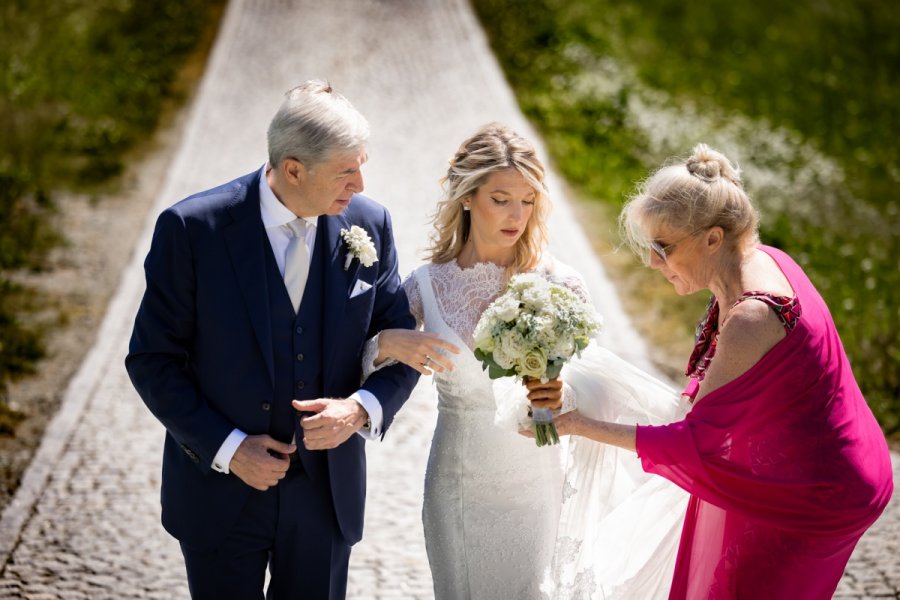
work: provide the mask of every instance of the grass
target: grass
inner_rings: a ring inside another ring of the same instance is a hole
[[[864,394],[887,434],[900,436],[900,206],[895,191],[900,180],[900,146],[896,142],[900,96],[900,12],[887,3],[864,0],[805,0],[788,4],[766,0],[749,3],[714,0],[698,5],[670,0],[522,0],[472,0],[524,112],[542,132],[553,161],[591,213],[609,224],[637,183],[672,155],[685,156],[696,142],[705,141],[740,162],[747,188],[760,209],[762,241],[784,249],[800,262],[828,303]],[[635,262],[611,253],[617,242],[609,227],[599,226],[596,244],[608,267],[612,269],[638,325],[659,354],[687,359],[683,350],[706,298],[677,298]],[[657,357],[671,371],[673,360]]]
[[[65,235],[51,225],[58,190],[89,192],[114,185],[129,155],[152,133],[162,115],[181,100],[187,88],[182,78],[192,53],[209,44],[224,7],[224,0],[160,0],[152,3],[133,0],[61,0],[49,3],[32,0],[11,0],[0,5],[0,61],[4,75],[0,80],[0,297],[0,430],[9,432],[21,415],[4,404],[8,383],[32,372],[44,352],[40,320],[31,317],[46,303],[35,290],[16,283],[18,273],[44,270],[49,251],[65,242]]]

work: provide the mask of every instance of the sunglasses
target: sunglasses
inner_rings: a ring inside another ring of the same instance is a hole
[[[672,254],[677,245],[705,230],[707,227],[702,227],[671,243],[664,246],[652,239],[648,244],[650,250],[663,262],[667,262],[668,257]],[[649,265],[649,255],[647,261]]]

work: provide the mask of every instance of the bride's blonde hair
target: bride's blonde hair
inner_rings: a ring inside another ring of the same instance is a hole
[[[535,191],[534,209],[515,248],[515,259],[508,269],[510,273],[527,271],[537,266],[547,242],[546,222],[550,206],[544,179],[544,166],[537,156],[533,145],[501,123],[492,123],[483,127],[471,137],[464,141],[450,161],[446,176],[440,180],[445,193],[432,220],[434,228],[426,257],[431,262],[439,264],[449,262],[458,257],[469,237],[471,226],[471,213],[464,210],[463,201],[473,196],[492,173],[511,168],[515,168]]]

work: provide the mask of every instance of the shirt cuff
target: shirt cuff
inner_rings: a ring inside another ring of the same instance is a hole
[[[247,434],[240,430],[235,428],[224,441],[214,458],[212,465],[212,469],[223,474],[230,474],[229,466],[232,458],[238,448],[247,436]]]
[[[383,414],[381,405],[375,396],[371,392],[361,389],[348,398],[360,403],[367,412],[369,416],[370,425],[369,429],[360,429],[357,433],[368,440],[375,440],[380,439],[383,425]]]
[[[379,346],[380,332],[368,340],[364,346],[362,361],[362,372],[361,381],[364,383],[369,376],[383,368],[397,364],[395,359],[389,358],[377,366],[373,363],[379,354]]]

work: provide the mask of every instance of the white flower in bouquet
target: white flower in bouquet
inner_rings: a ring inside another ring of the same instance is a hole
[[[515,320],[519,312],[519,304],[516,298],[512,297],[501,296],[496,303],[492,306],[498,320],[506,322],[511,322]]]
[[[591,306],[582,301],[575,293],[561,285],[552,283],[538,273],[515,275],[510,281],[506,291],[484,311],[473,333],[475,343],[474,352],[492,379],[503,377],[530,378],[540,379],[545,382],[558,376],[564,364],[588,345],[591,337],[601,326],[600,319]],[[534,415],[537,445],[559,442],[550,414],[547,410],[545,415]]]

